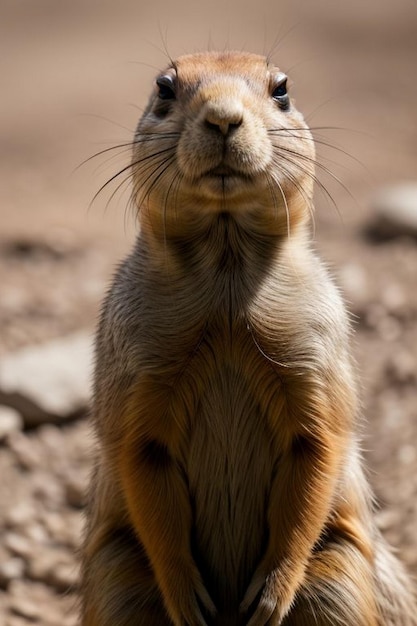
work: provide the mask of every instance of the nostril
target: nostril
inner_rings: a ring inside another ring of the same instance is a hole
[[[237,129],[241,126],[243,119],[242,117],[239,121],[233,123],[229,123],[229,132],[231,132]]]
[[[221,133],[220,126],[220,125],[221,124],[212,122],[205,118],[204,123],[206,127],[207,128],[214,131],[220,131]]]
[[[209,129],[214,131],[219,132],[224,135],[231,133],[241,126],[243,118],[237,119],[235,117],[234,121],[230,121],[226,119],[220,119],[215,121],[207,116],[204,122],[205,126]]]

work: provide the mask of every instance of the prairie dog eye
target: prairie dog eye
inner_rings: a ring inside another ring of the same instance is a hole
[[[163,75],[157,78],[156,82],[158,89],[158,97],[162,100],[172,100],[176,99],[176,86],[175,82],[174,77],[168,74]]]
[[[280,107],[285,110],[289,107],[289,98],[287,90],[287,77],[284,73],[280,73],[275,76],[273,84],[271,95],[273,99],[277,102]]]

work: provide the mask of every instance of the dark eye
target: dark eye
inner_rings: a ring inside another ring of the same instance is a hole
[[[279,105],[283,109],[287,109],[289,106],[289,98],[287,90],[287,77],[281,74],[277,79],[273,88],[271,96]]]
[[[176,98],[175,85],[174,79],[170,75],[165,75],[157,78],[156,82],[158,89],[158,97],[162,100],[173,100]]]
[[[275,88],[272,94],[273,99],[281,98],[287,96],[287,89],[286,85],[287,81],[286,78],[282,83]]]

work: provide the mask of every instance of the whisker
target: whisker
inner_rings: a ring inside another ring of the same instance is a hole
[[[285,368],[289,368],[293,365],[290,363],[286,363],[280,362],[274,359],[264,351],[257,340],[253,327],[248,321],[247,328],[256,347],[262,356],[266,358],[270,362],[281,367]]]
[[[130,172],[122,181],[122,182],[118,184],[116,188],[112,193],[106,203],[105,208],[106,212],[111,202],[121,188],[132,179],[132,173]]]
[[[282,147],[274,146],[274,148],[281,151],[281,156],[285,159],[290,163],[298,168],[302,172],[313,180],[322,191],[329,200],[338,214],[339,218],[343,221],[343,219],[341,215],[336,202],[331,194],[325,186],[316,175],[312,172],[303,167],[300,163],[293,159],[290,159],[286,153],[288,151]],[[296,154],[297,157],[301,155]],[[311,161],[314,163],[314,160]]]
[[[87,113],[81,113],[80,116],[82,117],[86,117],[98,119],[102,121],[104,121],[112,125],[127,131],[130,135],[134,132],[132,129],[125,126],[117,122],[99,114]]]
[[[364,163],[359,159],[339,146],[335,144],[330,143],[324,138],[318,139],[317,136],[312,135],[311,137],[302,136],[291,133],[291,136],[297,139],[309,140],[316,144],[321,145],[334,150],[340,153],[349,158],[366,170],[369,175],[370,172]],[[267,131],[273,133],[278,133],[280,129],[274,129]],[[344,167],[341,163],[333,162],[340,167]],[[290,129],[281,129],[289,132],[290,132]],[[330,161],[331,160],[325,157],[324,158]]]
[[[299,158],[318,167],[329,176],[339,184],[346,192],[356,204],[357,200],[346,186],[340,179],[337,175],[336,175],[328,168],[319,161],[308,156],[286,147],[282,146],[278,146],[274,144],[274,148],[281,150],[293,155],[297,158]]]
[[[102,155],[118,149],[126,149],[126,153],[129,147],[131,149],[134,147],[150,141],[163,140],[170,139],[174,139],[178,137],[179,133],[153,133],[128,142],[113,145],[97,152],[84,160],[74,169],[74,173],[87,163],[96,158]],[[122,151],[120,155],[124,152]]]
[[[99,189],[94,195],[89,205],[89,209],[97,198],[111,183],[125,172],[131,169],[144,162],[148,161],[174,149],[173,146],[169,148],[163,149],[132,162],[125,166],[115,174],[108,179]]]
[[[313,237],[315,237],[316,230],[316,226],[314,212],[314,207],[312,203],[312,199],[308,197],[302,187],[299,183],[296,177],[292,174],[290,170],[284,166],[281,161],[278,165],[278,162],[277,165],[284,170],[285,174],[294,188],[299,192],[308,208],[312,223]]]
[[[175,153],[167,158],[164,158],[160,160],[156,167],[154,167],[151,173],[144,180],[140,180],[137,189],[137,193],[140,187],[145,188],[149,180],[162,168],[162,170],[151,183],[147,190],[147,191],[142,200],[145,201],[149,198],[150,194],[155,186],[157,182],[166,170],[172,163],[175,158]],[[150,167],[146,167],[146,169],[150,169]]]
[[[289,209],[286,197],[282,186],[276,177],[272,174],[270,174],[270,175],[272,179],[278,187],[279,189],[284,203],[286,215],[287,233],[288,239],[292,238],[291,237],[290,224],[290,216]]]
[[[278,216],[278,203],[277,199],[272,182],[272,176],[268,173],[270,172],[266,172],[266,178],[273,204],[276,215],[277,218]]]

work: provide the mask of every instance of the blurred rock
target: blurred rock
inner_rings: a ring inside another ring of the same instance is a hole
[[[21,558],[15,557],[0,563],[0,588],[7,588],[9,584],[12,580],[19,579],[23,576],[25,568],[25,561]]]
[[[23,419],[21,415],[17,410],[12,408],[8,406],[0,405],[0,441],[6,438],[9,434],[14,432],[19,431],[23,428]]]
[[[53,592],[47,585],[30,581],[17,580],[13,580],[10,584],[8,589],[10,597],[9,605],[11,612],[32,622],[44,626],[56,626],[63,623],[62,616],[52,604],[53,596]]]
[[[364,318],[367,326],[373,329],[377,332],[384,342],[387,341],[391,342],[396,340],[400,337],[402,329],[401,325],[397,319],[397,318],[389,314],[384,306],[379,303],[375,303],[368,306]]]
[[[64,491],[59,481],[49,472],[40,470],[33,473],[32,480],[33,487],[32,490],[34,497],[42,502],[48,508],[58,509],[64,502]]]
[[[386,365],[386,375],[391,381],[397,384],[403,384],[412,383],[417,380],[417,358],[411,353],[404,349],[394,353],[390,356]]]
[[[405,235],[417,237],[417,182],[410,182],[395,185],[382,189],[374,199],[372,204],[376,214],[376,219],[370,230],[376,235],[389,238],[396,236]]]
[[[59,422],[75,416],[85,410],[88,404],[90,379],[91,339],[89,333],[76,333],[65,338],[52,341],[42,345],[23,349],[3,358],[0,363],[0,402],[13,407],[23,415],[26,426],[35,426],[45,422]]]
[[[70,589],[75,590],[78,586],[80,578],[80,571],[74,560],[60,563],[51,571],[48,581],[49,584],[59,591],[64,592]]]
[[[4,544],[7,549],[13,554],[17,556],[25,559],[32,555],[34,550],[32,542],[18,533],[8,532],[4,538]]]
[[[65,591],[77,584],[78,580],[78,570],[75,562],[67,552],[66,550],[55,548],[48,548],[44,547],[39,553],[36,553],[29,563],[27,571],[28,576],[35,581],[42,582],[55,588],[60,591]]]
[[[68,546],[72,551],[78,550],[83,536],[84,522],[84,518],[82,512],[77,510],[70,510],[63,513],[41,511],[42,522],[48,534],[49,540],[56,544]]]
[[[8,436],[8,444],[10,449],[15,455],[18,462],[22,468],[29,470],[33,470],[42,466],[44,458],[42,454],[42,449],[39,442],[21,432],[15,432]]]
[[[37,603],[30,599],[23,596],[18,597],[12,597],[10,601],[10,610],[20,617],[26,618],[27,620],[32,621],[37,620],[41,615],[41,607]]]
[[[381,301],[387,312],[401,318],[407,310],[409,303],[403,288],[397,283],[393,283],[385,285],[384,289],[380,295]]]
[[[12,528],[20,528],[30,523],[35,517],[36,512],[34,507],[32,503],[26,500],[18,503],[17,505],[10,507],[5,519],[6,525]]]
[[[73,472],[72,475],[65,480],[66,500],[69,505],[77,508],[81,508],[84,506],[86,499],[88,482],[89,472],[87,471],[79,471],[77,472]]]

